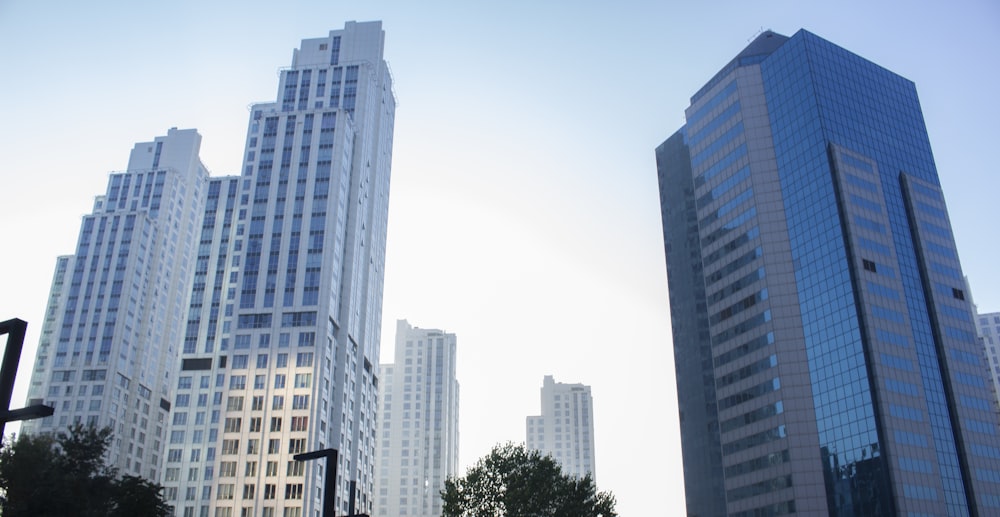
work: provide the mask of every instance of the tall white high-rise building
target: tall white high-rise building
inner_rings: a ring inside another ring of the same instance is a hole
[[[588,474],[596,480],[594,445],[593,402],[590,386],[582,384],[555,383],[553,376],[545,376],[541,392],[541,416],[528,416],[526,420],[526,445],[528,449],[536,450],[551,456],[559,462],[564,473],[581,478]]]
[[[406,320],[398,320],[393,363],[380,365],[380,418],[381,433],[378,437],[375,517],[438,517],[442,511],[441,493],[446,479],[457,475],[459,447],[459,384],[456,377],[456,335],[435,329],[422,329],[411,326]]]
[[[242,176],[213,179],[209,184],[186,323],[172,409],[162,485],[178,516],[315,517],[322,512],[326,460],[295,462],[295,453],[337,449],[335,503],[337,515],[372,512],[372,504],[383,274],[395,100],[388,66],[383,59],[384,35],[380,22],[348,22],[342,30],[331,31],[327,37],[303,40],[293,54],[291,66],[280,71],[277,101],[251,105]]]
[[[1000,353],[997,348],[1000,348],[1000,312],[995,312],[991,313],[981,313],[976,316],[976,326],[979,337],[984,347],[989,376],[991,380],[992,389],[996,399],[997,407],[1000,407]]]
[[[84,216],[75,253],[58,258],[28,394],[28,405],[42,403],[55,407],[54,416],[22,423],[22,432],[30,434],[59,431],[78,423],[112,428],[113,434],[106,461],[123,473],[158,479],[163,462],[162,452],[178,356],[197,246],[197,227],[205,201],[204,192],[208,174],[199,157],[201,137],[195,130],[172,129],[166,135],[134,146],[125,172],[111,173],[105,194],[97,197],[91,214]]]

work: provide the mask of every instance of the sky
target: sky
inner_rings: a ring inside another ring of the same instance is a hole
[[[382,20],[397,99],[384,298],[382,362],[391,362],[396,319],[457,334],[461,404],[461,463],[463,471],[497,443],[524,441],[526,415],[538,414],[542,377],[593,386],[598,487],[615,493],[621,515],[679,515],[684,503],[666,277],[653,149],[682,125],[690,96],[765,28],[787,35],[806,29],[916,82],[964,269],[980,312],[1000,311],[996,199],[1000,188],[994,151],[1000,139],[997,52],[1000,47],[1000,3],[993,1],[757,1],[490,2],[365,0],[272,2],[52,2],[0,0],[0,230],[3,236],[0,320],[16,317],[29,321],[28,333],[12,407],[23,405],[56,257],[74,252],[81,217],[92,210],[93,197],[104,192],[109,172],[125,169],[131,145],[165,134],[169,127],[197,128],[203,137],[201,158],[214,176],[239,172],[250,103],[276,99],[278,74],[302,39],[325,36],[348,21]]]

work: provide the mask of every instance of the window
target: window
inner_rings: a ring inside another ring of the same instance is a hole
[[[240,396],[229,396],[227,402],[227,410],[234,411],[241,411],[243,408],[244,397]]]
[[[280,453],[280,439],[270,439],[268,445],[268,454],[276,454]]]
[[[238,454],[239,448],[239,439],[227,439],[222,441],[222,454],[227,455]]]
[[[253,433],[260,432],[262,425],[262,418],[258,417],[254,417],[249,420],[249,431]]]
[[[286,484],[285,499],[302,499],[302,494],[303,484]]]
[[[300,374],[295,374],[295,388],[309,388],[311,384],[311,373],[302,373]]]
[[[244,354],[233,355],[233,359],[231,369],[246,369],[248,365],[248,355]]]
[[[265,500],[274,499],[276,491],[276,484],[265,484],[263,492],[264,496],[263,496]]]
[[[273,398],[272,409],[274,410],[278,410],[283,409],[284,403],[284,397],[279,395],[280,396],[274,396]]]
[[[257,466],[257,461],[250,461],[246,463],[245,472],[245,476],[256,476]]]
[[[274,380],[274,389],[281,389],[285,387],[286,383],[286,376],[283,374],[276,374]]]
[[[224,432],[240,432],[241,428],[241,418],[225,418]]]
[[[219,475],[220,478],[229,477],[235,477],[237,470],[237,463],[234,461],[224,461],[220,462]]]
[[[278,475],[278,461],[268,461],[266,464],[266,468],[265,475],[268,477],[273,477]]]
[[[255,489],[255,485],[251,484],[245,484],[243,488],[243,500],[252,500],[254,497]]]
[[[304,462],[296,461],[288,461],[286,472],[286,476],[302,476],[304,473]]]
[[[247,442],[247,454],[259,454],[259,439],[249,439]]]
[[[292,417],[291,422],[291,431],[295,432],[298,431],[306,431],[307,429],[308,417],[304,416],[300,416],[296,417]]]
[[[308,367],[312,366],[313,362],[313,352],[301,352],[297,354],[296,361],[296,367]]]
[[[954,299],[963,300],[964,302],[965,298],[964,291],[960,289],[954,288],[952,290]]]
[[[305,451],[305,439],[289,439],[289,454],[296,454],[301,453]]]
[[[280,432],[282,427],[282,418],[278,417],[271,417],[270,432]],[[294,424],[294,417],[293,419],[293,426]]]
[[[863,259],[863,268],[867,271],[873,272],[877,272],[877,268],[875,263],[872,261],[865,259]]]
[[[263,396],[254,396],[252,399],[252,411],[259,411],[263,410],[264,398]]]
[[[230,500],[234,498],[234,484],[220,484],[218,487],[217,499],[222,500]]]
[[[294,395],[292,409],[307,409],[309,405],[309,395]]]

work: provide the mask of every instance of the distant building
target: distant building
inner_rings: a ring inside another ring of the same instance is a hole
[[[75,254],[58,258],[28,394],[29,404],[43,402],[56,408],[53,416],[21,424],[25,434],[63,430],[75,422],[111,428],[114,432],[106,461],[124,473],[158,480],[165,460],[162,451],[172,404],[176,372],[198,242],[198,227],[204,207],[208,173],[199,159],[201,136],[194,130],[172,129],[154,141],[135,144],[125,172],[111,173],[105,194],[97,197],[92,214],[84,215]]]
[[[978,314],[976,318],[976,327],[984,348],[987,362],[988,374],[990,378],[993,391],[996,397],[998,406],[1000,406],[1000,352],[997,351],[1000,349],[1000,312]]]
[[[766,30],[692,96],[685,125],[656,149],[669,290],[688,515],[754,516],[799,513],[813,515],[1000,515],[1000,453],[998,423],[944,199],[914,83],[806,31],[788,37]]]
[[[457,340],[455,335],[439,330],[412,327],[406,320],[398,320],[394,356],[396,362],[380,366],[380,411],[375,484],[376,491],[375,516],[382,517],[398,516],[439,517],[442,512],[441,492],[446,478],[458,476],[459,444],[459,384],[456,377]]]
[[[568,384],[555,382],[553,376],[545,376],[541,390],[541,416],[528,416],[526,420],[526,447],[551,456],[559,462],[564,473],[581,478],[589,473],[596,481],[594,445],[593,401],[591,393],[591,387],[583,384]]]

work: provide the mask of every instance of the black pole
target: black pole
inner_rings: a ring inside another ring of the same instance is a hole
[[[335,517],[335,491],[337,474],[338,452],[336,449],[330,449],[331,453],[326,458],[326,469],[324,483],[323,514],[324,517]]]
[[[27,322],[14,318],[0,323],[0,335],[7,333],[8,337],[0,370],[0,442],[2,442],[6,423],[10,421],[26,420],[46,417],[52,415],[54,411],[53,407],[38,404],[15,410],[10,410],[10,404],[20,357],[26,332]]]
[[[8,334],[7,344],[5,348],[2,364],[0,368],[0,407],[5,412],[9,411],[19,360],[22,349],[26,331],[27,322],[16,318],[0,322],[0,333]],[[3,437],[4,429],[7,421],[5,417],[0,423],[0,437]]]
[[[322,458],[326,458],[326,471],[324,476],[323,517],[335,517],[335,492],[337,472],[338,452],[336,449],[329,448],[321,450],[293,455],[293,459],[300,461],[304,461]]]
[[[351,480],[350,485],[349,508],[350,515],[355,515],[356,489],[356,481]]]

